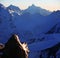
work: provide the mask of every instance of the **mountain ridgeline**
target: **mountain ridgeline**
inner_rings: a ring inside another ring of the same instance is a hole
[[[55,28],[58,28],[56,27],[59,22],[60,24],[60,10],[55,11],[51,12],[47,10],[41,8],[34,5],[28,7],[27,9],[23,10],[19,9],[19,7],[12,5],[11,5],[7,7],[3,6],[5,5],[0,4],[0,39],[1,37],[0,42],[1,42],[5,43],[10,36],[15,33],[16,33],[20,36],[21,40],[22,41],[26,41],[26,42],[31,39],[34,38],[40,38],[41,36],[41,34],[47,34],[49,30],[50,32],[55,25]],[[4,39],[6,40],[3,40]]]
[[[12,5],[11,5],[7,7],[7,9],[13,12],[15,12],[19,14],[29,13],[32,14],[37,14],[37,13],[42,15],[45,16],[51,14],[51,11],[49,11],[45,9],[38,7],[34,5],[29,6],[27,9],[23,10],[19,9],[19,7]]]
[[[19,37],[21,41],[22,42],[26,42],[28,43],[28,47],[30,51],[29,56],[27,57],[32,58],[48,58],[46,57],[50,58],[50,56],[56,58],[57,55],[57,58],[60,58],[60,10],[55,11],[51,12],[47,10],[40,7],[38,7],[34,5],[30,6],[26,9],[25,10],[21,10],[19,7],[12,5],[11,5],[7,7],[6,7],[2,4],[0,4],[0,45],[0,49],[5,46],[1,44],[2,42],[3,44],[8,43],[6,42],[10,39],[13,34],[17,34]],[[13,50],[14,48],[12,44]],[[16,47],[15,43],[14,44]],[[16,51],[18,51],[17,49]],[[10,49],[10,46],[9,47]]]

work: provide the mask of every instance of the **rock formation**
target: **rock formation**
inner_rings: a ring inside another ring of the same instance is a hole
[[[28,53],[29,51],[26,43],[24,43],[22,44],[19,39],[17,35],[12,35],[12,36],[5,45],[4,51],[2,57],[3,58],[28,58]]]

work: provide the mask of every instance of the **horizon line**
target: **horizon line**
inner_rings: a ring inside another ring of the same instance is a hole
[[[8,6],[12,5],[17,7],[21,10],[25,10],[29,8],[29,7],[33,5],[40,8],[44,9],[51,12],[55,11],[60,10],[60,9],[50,10],[40,6],[33,4],[32,4],[25,8],[21,8],[21,5],[20,7],[17,5],[12,4],[6,5],[2,3],[0,3],[1,4],[6,7],[10,7]]]

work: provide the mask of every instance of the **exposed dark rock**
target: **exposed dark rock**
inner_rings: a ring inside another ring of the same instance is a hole
[[[1,56],[2,56],[5,45],[1,43],[0,42],[0,58],[1,58]]]
[[[43,57],[43,54],[46,53],[47,53],[46,57],[47,55],[47,58],[50,58],[50,56],[54,56],[52,57],[56,58],[57,55],[55,54],[59,51],[60,47],[60,43],[59,43],[54,46],[50,48],[48,48],[44,50],[41,51],[40,58],[43,58],[46,56]]]
[[[3,58],[28,58],[28,53],[29,51],[26,43],[24,43],[22,44],[19,40],[18,36],[16,35],[12,35],[12,36],[5,45],[4,51],[2,57]],[[25,45],[25,46],[24,47],[24,45]]]

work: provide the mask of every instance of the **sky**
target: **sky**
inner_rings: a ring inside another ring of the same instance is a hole
[[[1,3],[7,7],[8,6],[12,4],[13,5],[17,6],[21,9],[25,9],[29,7],[27,6],[31,6],[33,4],[44,9],[46,9],[52,11],[60,10],[60,0],[0,0],[0,4]]]

